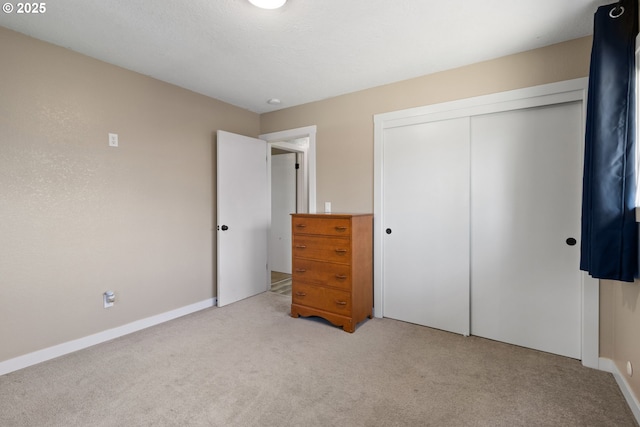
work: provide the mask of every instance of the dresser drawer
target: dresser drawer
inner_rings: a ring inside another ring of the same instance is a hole
[[[334,236],[350,236],[351,232],[351,221],[348,219],[323,219],[299,217],[293,217],[292,222],[292,229],[294,234],[308,234]]]
[[[294,258],[302,258],[319,260],[347,264],[351,264],[351,243],[350,239],[331,237],[325,237],[301,235],[294,235],[292,241],[292,254]]]
[[[292,275],[294,281],[303,281],[307,283],[334,287],[342,289],[346,291],[351,291],[351,269],[349,265],[315,261],[299,258],[295,258]]]
[[[302,305],[338,314],[351,316],[351,294],[347,292],[339,290],[300,283],[294,281],[292,287],[292,303]]]

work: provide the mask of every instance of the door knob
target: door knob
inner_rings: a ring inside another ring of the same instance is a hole
[[[566,241],[567,245],[572,246],[576,245],[577,241],[575,238],[567,238]]]
[[[229,227],[225,225],[222,225],[221,229],[223,230],[221,231],[225,231],[228,230]]]
[[[389,228],[386,229],[386,234],[391,234],[392,232],[393,231]]]

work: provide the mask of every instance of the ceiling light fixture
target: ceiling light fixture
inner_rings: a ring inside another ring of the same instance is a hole
[[[280,99],[276,98],[272,98],[268,100],[267,99],[267,103],[271,105],[277,105],[281,104],[281,103]]]
[[[286,0],[249,0],[250,3],[257,7],[265,9],[276,9],[282,7],[286,2]]]

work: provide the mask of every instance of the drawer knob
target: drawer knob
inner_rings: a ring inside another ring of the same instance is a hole
[[[306,245],[296,245],[296,248],[299,249],[305,249],[306,247]]]
[[[347,249],[343,249],[339,248],[334,250],[336,251],[334,252],[341,254],[343,254],[347,252]]]
[[[337,274],[334,276],[338,279],[343,280],[347,278],[347,277],[346,275],[338,274]]]
[[[346,231],[347,229],[347,227],[345,226],[336,226],[335,229],[337,231]]]
[[[296,224],[296,227],[299,228],[306,228],[306,224]]]
[[[304,269],[298,269],[300,268],[296,269],[296,272],[300,273],[304,273],[308,270]]]
[[[296,296],[301,297],[307,296],[306,295],[306,293],[298,291],[297,293],[296,291]]]
[[[335,301],[337,305],[345,306],[348,303],[345,301],[341,301],[337,300]]]

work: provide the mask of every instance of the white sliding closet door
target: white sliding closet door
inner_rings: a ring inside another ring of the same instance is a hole
[[[396,319],[467,335],[469,330],[469,118],[459,118],[386,129],[384,133],[383,199],[386,232],[383,236],[384,242],[383,268],[384,274],[384,316]]]
[[[575,102],[471,117],[471,326],[471,334],[579,359],[581,355],[581,275],[579,268],[581,177],[580,159],[582,112],[581,102]]]

